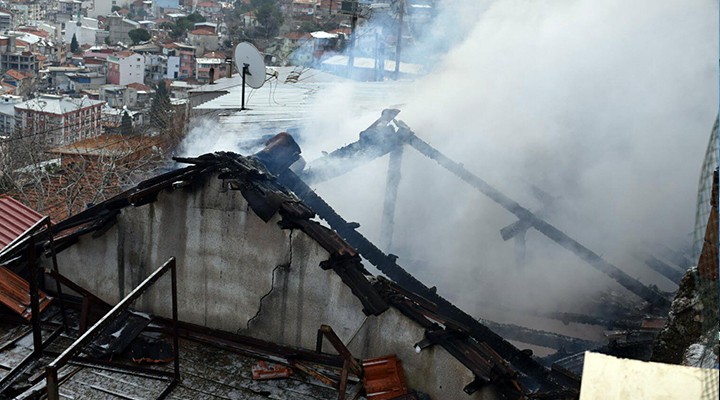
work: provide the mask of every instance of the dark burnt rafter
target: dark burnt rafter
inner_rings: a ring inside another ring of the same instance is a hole
[[[254,212],[267,223],[278,212],[282,218],[280,224],[282,228],[301,230],[313,239],[332,255],[323,265],[323,268],[332,269],[352,291],[363,305],[363,311],[368,315],[379,315],[389,307],[370,284],[367,277],[369,273],[362,265],[358,253],[334,232],[311,220],[316,214],[301,202],[296,196],[278,184],[260,161],[231,153],[218,152],[194,158],[176,158],[178,162],[191,163],[191,166],[171,171],[145,181],[134,187],[102,203],[96,205],[53,226],[52,230],[56,238],[54,243],[56,250],[61,251],[74,243],[81,236],[91,233],[95,236],[101,235],[116,222],[116,217],[124,207],[141,206],[155,201],[160,192],[190,185],[196,180],[215,172],[230,188],[239,190]]]
[[[297,175],[309,186],[341,175],[351,170],[394,151],[406,144],[432,160],[516,216],[518,221],[502,229],[501,234],[504,240],[508,240],[532,227],[562,247],[572,252],[591,266],[608,276],[630,291],[654,306],[669,308],[670,300],[661,293],[643,284],[614,265],[605,260],[596,253],[495,188],[485,181],[465,168],[462,164],[455,162],[423,140],[417,137],[411,129],[401,121],[394,119],[399,110],[383,110],[383,116],[361,134],[359,140],[334,151],[319,159],[311,162]]]
[[[300,229],[331,254],[330,258],[322,263],[320,267],[333,270],[363,304],[363,311],[368,315],[379,315],[391,305],[426,329],[426,338],[443,347],[476,376],[475,381],[469,382],[466,391],[470,394],[490,382],[509,398],[523,398],[527,392],[519,382],[524,379],[511,366],[488,342],[474,340],[467,332],[473,331],[439,310],[436,304],[422,295],[380,278],[379,282],[371,283],[371,277],[362,265],[359,253],[335,232],[310,219],[315,216],[315,212],[299,200],[297,196],[281,185],[258,159],[220,152],[195,158],[183,158],[176,161],[193,164],[188,167],[169,172],[149,180],[54,226],[52,231],[59,236],[54,245],[64,249],[80,236],[90,233],[98,234],[104,232],[123,208],[142,205],[155,200],[161,191],[187,186],[211,173],[215,173],[232,189],[240,190],[256,214],[267,221],[277,212],[281,217],[280,227],[286,229]],[[538,371],[547,372],[538,365]],[[532,381],[536,382],[538,378],[536,373]]]
[[[291,171],[287,170],[278,176],[279,181],[292,190],[318,213],[333,229],[358,250],[360,254],[386,275],[406,289],[425,297],[436,303],[443,312],[470,327],[477,340],[486,341],[497,350],[507,359],[512,359],[528,375],[539,377],[545,375],[546,369],[497,334],[511,336],[516,340],[555,348],[566,347],[578,352],[595,346],[595,343],[546,332],[539,331],[506,324],[499,324],[488,321],[481,322],[459,309],[418,280],[398,264],[395,256],[386,254],[356,230],[356,225],[346,221],[328,204]]]
[[[476,378],[473,382],[469,382],[465,389],[466,393],[471,394],[485,385],[493,383],[507,398],[524,398],[526,390],[518,380],[518,373],[496,352],[485,342],[479,342],[472,338],[469,329],[461,324],[447,317],[437,314],[435,304],[430,301],[403,289],[396,284],[380,276],[375,285],[385,298],[389,302],[402,313],[417,323],[425,329],[425,338],[415,345],[417,349],[423,349],[433,345],[440,345],[474,374]]]
[[[287,170],[272,170],[278,177],[279,182],[294,192],[337,231],[342,237],[358,249],[360,253],[389,277],[401,286],[394,286],[407,293],[413,293],[417,297],[425,297],[431,300],[423,300],[429,304],[437,304],[435,318],[449,321],[454,319],[467,328],[458,330],[469,332],[477,343],[482,343],[498,352],[516,368],[528,376],[535,386],[542,386],[544,390],[554,390],[562,386],[553,380],[548,380],[550,372],[531,357],[531,355],[518,349],[483,324],[462,311],[427,287],[398,265],[394,256],[385,254],[355,230],[356,225],[347,222],[340,216],[306,184],[291,171]],[[567,346],[577,346],[580,351],[594,345],[588,342],[565,337],[546,332],[541,332],[528,329],[521,330],[527,335],[532,335],[536,338],[542,335],[544,340],[555,342],[560,339]],[[397,309],[403,310],[413,316],[402,303],[392,303]],[[430,315],[435,307],[431,306],[423,315]],[[493,329],[507,327],[502,324],[494,324]],[[519,327],[506,326],[516,333]],[[478,389],[475,385],[468,388],[469,392]]]

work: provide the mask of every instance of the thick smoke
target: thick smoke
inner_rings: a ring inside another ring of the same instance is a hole
[[[413,62],[423,62],[430,73],[414,82],[383,82],[375,102],[366,101],[369,83],[343,82],[317,93],[299,140],[308,162],[358,138],[357,134],[378,118],[383,107],[401,108],[400,118],[420,136],[506,194],[641,281],[671,292],[676,286],[644,266],[646,252],[662,258],[661,248],[681,252],[690,247],[698,177],[707,141],[717,110],[717,4],[713,1],[636,0],[631,2],[616,0],[501,0],[495,1],[447,0],[439,2],[440,14],[420,32],[413,32],[422,41],[403,52]],[[387,251],[397,254],[401,265],[475,316],[548,329],[554,327],[526,316],[536,311],[578,311],[608,289],[629,295],[623,288],[535,230],[527,231],[526,260],[518,260],[514,241],[503,241],[498,230],[516,221],[510,213],[412,149],[405,148],[393,244]],[[315,189],[347,220],[361,222],[360,232],[379,244],[387,156],[340,177],[317,185]],[[210,147],[206,127],[195,132],[185,150],[188,155],[215,150],[237,150],[237,133],[224,131]],[[593,337],[591,332],[574,331],[578,335]],[[506,312],[523,308],[528,314]],[[278,132],[290,129],[279,125]]]
[[[357,133],[373,121],[384,107],[400,105],[400,116],[417,134],[534,212],[544,208],[544,218],[630,274],[669,291],[676,287],[644,266],[640,253],[665,248],[682,251],[689,247],[695,207],[696,186],[705,146],[717,111],[717,3],[707,0],[688,2],[647,0],[625,1],[539,1],[505,0],[486,2],[468,1],[443,1],[444,7],[421,47],[407,51],[414,55],[445,49],[449,51],[429,66],[432,72],[412,85],[392,87],[396,99],[378,98],[376,111],[356,110],[348,100],[354,89],[346,87],[320,99],[318,116],[306,126],[303,136],[317,141],[303,149],[308,160],[357,138]],[[480,317],[504,317],[492,314],[497,305],[572,311],[607,288],[621,292],[623,288],[532,229],[527,236],[527,261],[517,263],[513,241],[503,242],[498,230],[514,221],[512,215],[410,148],[405,151],[392,252],[400,256],[399,262],[454,301]],[[346,219],[361,222],[361,231],[373,240],[378,241],[386,165],[385,158],[332,181],[317,185],[317,189]],[[544,205],[533,193],[533,185],[557,199]]]

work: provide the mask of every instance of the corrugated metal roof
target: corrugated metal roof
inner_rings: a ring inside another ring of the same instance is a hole
[[[201,115],[214,110],[226,110],[226,114],[219,117],[217,121],[222,127],[231,132],[247,131],[248,127],[267,129],[268,133],[276,133],[280,130],[287,130],[300,127],[304,122],[314,117],[318,110],[317,101],[322,96],[331,96],[339,84],[353,84],[352,88],[348,87],[349,98],[348,103],[353,105],[353,112],[358,113],[371,110],[377,110],[379,99],[388,106],[403,103],[407,92],[413,84],[409,81],[364,82],[358,84],[343,78],[319,70],[307,69],[302,72],[294,83],[285,82],[293,68],[283,67],[272,67],[268,71],[278,71],[278,79],[272,79],[259,89],[247,88],[246,101],[247,110],[240,111],[242,86],[239,73],[230,78],[219,78],[214,85],[205,85],[192,90],[189,95],[200,92],[226,91],[228,93],[193,108]]]
[[[40,220],[42,215],[12,198],[5,196],[0,196],[0,250],[1,250]]]

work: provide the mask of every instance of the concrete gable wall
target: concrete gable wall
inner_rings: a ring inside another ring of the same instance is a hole
[[[256,216],[239,191],[226,190],[219,179],[211,178],[196,187],[161,193],[156,202],[136,208],[126,207],[118,217],[118,223],[101,237],[83,236],[77,244],[58,255],[60,272],[110,303],[116,303],[170,257],[177,258],[179,318],[184,321],[284,344],[311,349],[315,347],[316,332],[322,323],[330,325],[358,358],[370,358],[396,353],[403,362],[409,386],[425,392],[435,399],[491,399],[496,397],[489,388],[468,397],[461,389],[473,379],[471,372],[438,345],[415,354],[413,344],[423,339],[423,329],[393,308],[377,317],[363,315],[361,303],[333,271],[320,268],[319,263],[329,258],[329,254],[302,231],[279,229],[277,215],[267,223]],[[162,278],[135,305],[136,309],[170,317],[170,275]],[[333,352],[327,341],[323,351]]]

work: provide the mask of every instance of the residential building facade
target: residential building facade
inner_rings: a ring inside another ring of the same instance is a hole
[[[15,122],[15,113],[14,106],[22,101],[22,97],[11,95],[2,95],[0,98],[0,139],[12,136],[14,132]]]
[[[35,76],[38,72],[39,68],[39,64],[36,55],[28,51],[20,51],[17,47],[17,40],[15,36],[10,35],[8,36],[0,36],[0,70],[6,70],[13,69],[25,73],[30,73]]]
[[[74,20],[66,24],[64,37],[65,43],[71,43],[73,35],[80,45],[93,45],[97,43],[97,32],[100,30],[97,19],[82,17],[80,21]]]
[[[115,44],[119,42],[126,43],[132,43],[128,33],[131,30],[142,27],[139,23],[122,17],[117,15],[112,16],[108,16],[106,24],[110,35],[108,36],[110,43]]]
[[[164,48],[163,52],[168,58],[168,64],[166,75],[167,79],[187,79],[195,76],[195,47],[179,43],[173,43],[171,46]]]
[[[219,36],[208,28],[200,28],[189,32],[187,36],[190,44],[195,47],[196,53],[198,56],[208,51],[214,51],[219,49]]]
[[[0,12],[0,31],[12,30],[13,26],[13,15],[9,13],[4,12]]]
[[[108,66],[107,79],[107,83],[118,85],[126,85],[132,83],[144,83],[145,69],[145,59],[143,55],[127,51],[115,54],[107,57]]]
[[[72,143],[76,141],[99,136],[102,132],[102,124],[101,109],[104,102],[85,98],[72,98],[65,96],[45,95],[14,105],[15,117],[15,133],[23,135],[41,135],[47,145],[55,146]]]
[[[225,61],[225,57],[223,54],[214,52],[205,54],[202,58],[196,59],[196,73],[195,78],[200,82],[213,82],[226,74],[227,65]]]

